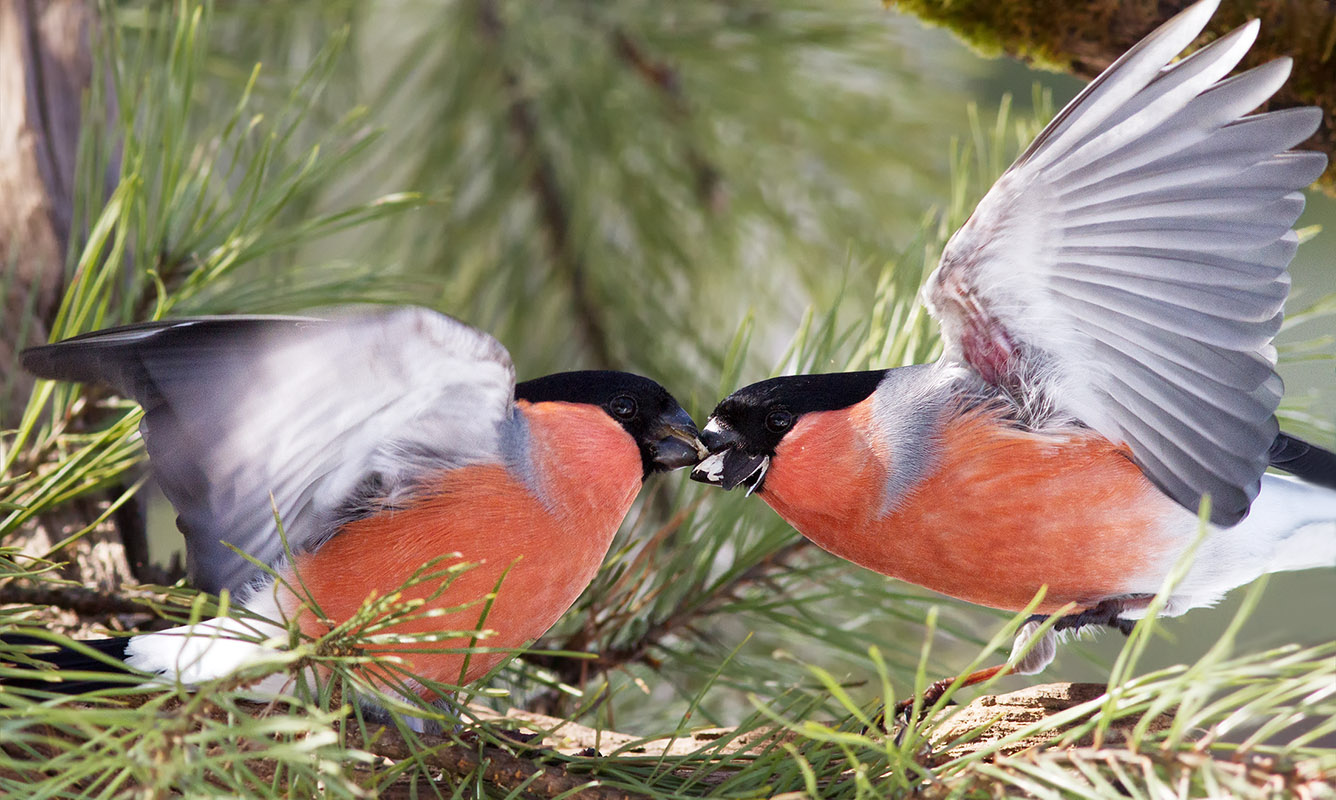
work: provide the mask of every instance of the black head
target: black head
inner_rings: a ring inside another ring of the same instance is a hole
[[[635,440],[640,450],[645,478],[656,472],[663,472],[696,464],[703,452],[694,422],[671,394],[658,383],[642,376],[616,371],[576,371],[555,374],[516,384],[515,398],[531,402],[570,402],[597,406],[620,424]]]
[[[734,392],[718,404],[699,437],[711,455],[698,465],[691,476],[694,480],[720,486],[726,490],[742,485],[749,486],[749,493],[760,489],[769,463],[782,439],[804,414],[848,408],[869,397],[886,374],[886,370],[777,377],[756,383]]]

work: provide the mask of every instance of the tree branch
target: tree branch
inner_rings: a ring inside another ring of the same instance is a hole
[[[1090,80],[1159,24],[1191,4],[1192,0],[1139,0],[1093,0],[1076,4],[1062,0],[885,0],[889,4],[912,13],[929,22],[949,28],[984,55],[1010,55],[1046,69],[1068,72]],[[1258,40],[1240,66],[1247,68],[1287,55],[1295,61],[1292,75],[1267,106],[1274,109],[1305,105],[1316,105],[1323,110],[1323,125],[1302,147],[1328,154],[1329,167],[1317,184],[1330,194],[1336,194],[1336,85],[1336,63],[1332,43],[1336,34],[1336,4],[1328,0],[1224,0],[1198,44],[1210,41],[1256,17],[1262,21]]]
[[[618,28],[611,35],[613,46],[619,57],[630,66],[641,79],[663,97],[670,117],[680,123],[685,123],[691,116],[690,107],[682,90],[681,78],[677,70],[669,64],[651,58],[640,44],[625,30]],[[725,202],[725,195],[722,189],[720,172],[687,137],[684,155],[693,174],[697,197],[709,210],[719,210]]]
[[[151,603],[165,604],[170,600],[160,591],[123,584],[113,591],[108,591],[52,581],[36,582],[24,580],[12,580],[0,584],[0,605],[26,605],[52,607],[73,612],[86,622],[99,618],[124,614],[153,615]]]
[[[653,665],[651,651],[662,644],[663,640],[688,628],[701,619],[714,613],[726,604],[737,600],[741,591],[753,584],[768,580],[775,574],[789,569],[788,559],[811,546],[811,542],[805,538],[796,538],[726,582],[718,584],[694,604],[680,606],[669,616],[649,626],[641,636],[629,643],[600,651],[593,660],[536,653],[525,657],[529,662],[553,670],[562,682],[582,687],[592,678],[635,663]],[[526,706],[532,710],[556,709],[563,694],[552,690],[534,697]],[[586,630],[556,649],[578,650],[597,637]]]
[[[603,325],[597,301],[590,295],[585,264],[570,239],[571,227],[570,215],[551,156],[542,147],[538,118],[531,100],[525,94],[518,75],[512,68],[503,64],[501,68],[502,81],[509,100],[510,127],[517,141],[521,158],[532,165],[529,184],[536,198],[554,268],[565,280],[571,293],[577,327],[597,366],[605,369],[614,367],[616,361],[611,349],[611,338]],[[480,24],[485,35],[498,45],[497,51],[501,52],[506,29],[495,0],[479,0]]]

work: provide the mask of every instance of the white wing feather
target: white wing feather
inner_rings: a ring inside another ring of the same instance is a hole
[[[1304,205],[1300,190],[1321,174],[1327,162],[1322,154],[1288,152],[1317,128],[1321,112],[1309,107],[1248,116],[1285,82],[1291,63],[1283,58],[1226,79],[1255,39],[1258,24],[1251,22],[1170,66],[1169,61],[1196,38],[1216,8],[1218,0],[1202,0],[1172,19],[1128,52],[1069,104],[985,196],[968,222],[954,235],[924,290],[925,301],[943,326],[948,360],[960,360],[1031,407],[1053,409],[1127,445],[1147,476],[1182,505],[1195,510],[1204,494],[1212,495],[1214,522],[1231,525],[1243,517],[1256,493],[1277,428],[1273,417],[1283,389],[1274,371],[1274,338],[1289,285],[1287,270],[1297,242],[1292,227]]]

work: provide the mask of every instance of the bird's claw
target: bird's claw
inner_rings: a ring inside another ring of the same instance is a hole
[[[922,694],[922,701],[918,717],[913,714],[916,696],[913,695],[893,705],[888,716],[887,707],[883,704],[870,719],[870,725],[864,727],[861,734],[866,735],[875,731],[888,735],[894,734],[898,738],[905,730],[924,717],[929,709],[935,705],[949,686],[954,682],[955,678],[948,678],[936,682],[927,687]],[[956,701],[950,700],[947,705],[954,705]]]
[[[948,688],[958,679],[954,677],[939,680],[926,687],[921,694],[921,702],[919,716],[915,719],[913,712],[917,698],[913,695],[896,703],[893,708],[895,717],[899,718],[907,725],[919,721],[931,708],[936,705]],[[952,700],[951,705],[956,701]]]

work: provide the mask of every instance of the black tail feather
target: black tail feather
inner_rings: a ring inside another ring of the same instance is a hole
[[[98,658],[78,648],[59,645],[45,638],[24,634],[0,634],[0,666],[24,671],[24,676],[0,675],[0,690],[37,690],[65,694],[77,694],[109,688],[124,688],[133,684],[123,679],[119,680],[110,677],[131,674],[128,668],[118,666],[125,660],[129,637],[80,640],[78,644],[106,657]],[[102,673],[108,675],[108,680],[99,680],[83,675],[77,678],[61,678],[61,672]]]
[[[1336,489],[1336,454],[1284,433],[1279,433],[1271,446],[1269,453],[1269,462],[1271,466],[1289,473],[1306,482],[1327,488]]]

